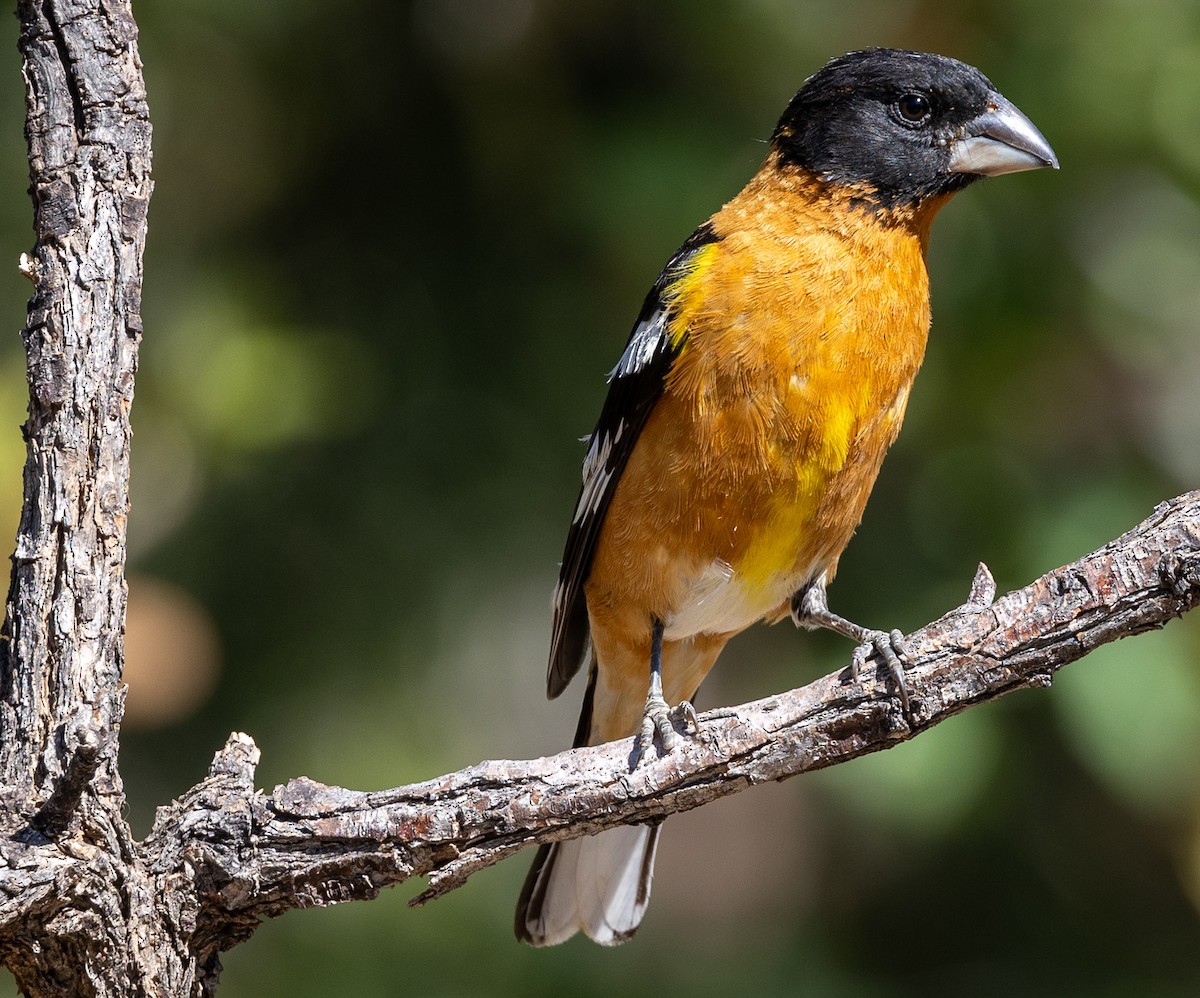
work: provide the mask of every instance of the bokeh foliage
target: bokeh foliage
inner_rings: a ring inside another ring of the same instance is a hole
[[[1189,0],[975,0],[954,6],[886,0],[637,3],[630,0],[143,0],[135,4],[155,128],[155,179],[144,298],[145,334],[136,405],[131,557],[130,713],[121,752],[135,828],[198,778],[230,729],[250,731],[264,752],[259,781],[266,787],[298,774],[362,789],[400,784],[492,757],[543,755],[569,743],[579,691],[551,705],[542,698],[551,588],[587,433],[641,297],[672,249],[752,173],[785,100],[830,54],[875,43],[936,50],[976,63],[1043,128],[1064,168],[979,184],[942,213],[931,250],[935,330],[904,430],[830,595],[836,609],[870,624],[913,628],[961,601],[981,558],[1007,589],[1097,546],[1145,516],[1155,501],[1196,485],[1200,459],[1200,8]],[[971,712],[896,750],[672,819],[662,848],[655,900],[638,941],[612,953],[579,943],[537,954],[511,942],[510,913],[525,863],[512,860],[424,911],[405,911],[406,889],[366,904],[286,915],[228,956],[222,995],[694,994],[699,993],[1192,995],[1200,988],[1200,624],[1190,620],[1105,650],[1066,671],[1052,688]],[[846,643],[782,626],[745,634],[725,655],[701,705],[747,700],[841,666]],[[0,360],[0,513],[16,526],[24,387],[17,330],[28,288],[12,269],[2,295],[12,334]],[[16,56],[0,94],[0,219],[12,263],[30,239]]]

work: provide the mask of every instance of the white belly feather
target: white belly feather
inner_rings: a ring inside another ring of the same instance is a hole
[[[744,576],[740,576],[730,564],[718,558],[693,582],[683,605],[666,621],[663,637],[667,640],[681,640],[700,634],[719,634],[739,631],[759,621],[778,607],[811,576],[801,573],[795,577],[781,575],[768,581],[766,585],[749,586]]]

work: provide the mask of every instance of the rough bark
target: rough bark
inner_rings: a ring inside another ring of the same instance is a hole
[[[0,659],[0,957],[29,995],[208,995],[216,991],[220,952],[250,937],[260,920],[294,908],[367,898],[414,875],[431,878],[423,901],[460,885],[471,873],[529,845],[634,821],[655,821],[767,780],[778,780],[893,745],[962,710],[1022,687],[1046,685],[1055,670],[1108,640],[1160,626],[1200,601],[1200,492],[1163,503],[1145,523],[1091,555],[993,603],[994,585],[982,568],[967,604],[909,637],[911,717],[902,712],[886,677],[833,675],[795,691],[701,716],[700,732],[668,757],[633,768],[627,742],[523,762],[488,762],[417,785],[365,794],[297,779],[265,795],[254,788],[257,749],[247,735],[233,734],[200,784],[160,811],[150,835],[138,844],[122,817],[125,799],[116,763],[120,718],[130,404],[140,336],[141,259],[150,189],[150,130],[133,22],[126,0],[20,0],[36,244],[21,269],[35,284],[25,335],[30,389],[25,490]]]
[[[0,913],[0,954],[30,994],[143,993],[128,984],[128,965],[114,953],[136,953],[157,916],[145,881],[124,874],[134,844],[122,815],[124,797],[116,765],[116,734],[123,709],[120,682],[125,604],[124,563],[131,403],[141,329],[140,295],[146,212],[150,195],[150,127],[136,44],[136,27],[127,3],[74,0],[23,0],[19,3],[35,245],[20,266],[34,284],[24,335],[30,391],[23,506],[0,650],[0,754],[6,839]]]

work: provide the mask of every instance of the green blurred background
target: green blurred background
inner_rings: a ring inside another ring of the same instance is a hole
[[[155,177],[144,295],[145,336],[134,417],[128,715],[121,746],[132,824],[144,835],[155,809],[197,781],[231,729],[250,732],[263,750],[262,786],[300,775],[366,790],[419,780],[487,758],[544,755],[570,743],[580,691],[543,700],[550,598],[587,433],[644,292],[673,248],[752,174],[785,101],[830,55],[874,43],[937,50],[979,65],[1048,135],[1064,168],[979,184],[941,214],[932,247],[935,330],[908,418],[830,596],[854,620],[912,629],[964,599],[977,561],[987,561],[1004,591],[1099,545],[1146,516],[1156,501],[1196,485],[1200,455],[1200,7],[1191,0],[927,3],[878,0],[641,3],[621,0],[144,0],[135,5],[155,130]],[[422,911],[404,907],[418,883],[369,903],[287,914],[227,956],[221,995],[692,995],[713,992],[824,995],[1194,995],[1200,991],[1200,618],[1099,651],[1039,691],[973,711],[895,750],[779,786],[763,787],[669,822],[650,914],[636,942],[612,952],[579,942],[537,953],[512,942],[510,916],[526,860],[508,861]],[[2,305],[10,327],[0,366],[0,506],[5,538],[16,530],[24,401],[19,330],[28,288],[14,265],[31,240],[18,60],[10,45],[8,85],[0,89],[0,223],[10,264]],[[781,626],[748,632],[728,650],[700,705],[741,701],[799,684],[847,662],[846,642]]]

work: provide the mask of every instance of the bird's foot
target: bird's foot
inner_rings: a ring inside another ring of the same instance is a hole
[[[862,668],[868,658],[877,655],[896,685],[905,716],[911,725],[913,718],[904,675],[905,661],[909,655],[909,650],[900,631],[896,629],[889,631],[867,629],[861,636],[861,641],[856,647],[852,655],[850,670],[852,679],[857,681]]]
[[[647,699],[643,713],[642,725],[638,746],[638,761],[652,757],[656,735],[663,754],[669,754],[678,744],[677,725],[686,732],[698,733],[699,729],[697,714],[692,704],[686,700],[671,708],[662,697],[651,694]]]
[[[791,614],[797,626],[811,629],[821,627],[831,630],[855,641],[857,645],[852,656],[850,670],[852,679],[857,681],[863,665],[871,656],[877,656],[895,682],[905,717],[911,728],[913,719],[907,686],[904,677],[905,660],[909,657],[909,651],[900,630],[883,631],[865,628],[830,611],[826,600],[825,577],[821,575],[794,593],[791,600]]]

